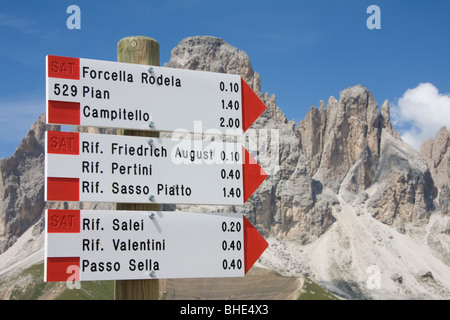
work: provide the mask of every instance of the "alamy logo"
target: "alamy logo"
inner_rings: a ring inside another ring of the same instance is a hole
[[[66,13],[71,15],[67,18],[66,25],[69,30],[76,29],[81,29],[81,11],[79,6],[75,5],[71,5],[67,7]]]
[[[371,5],[367,8],[366,13],[372,15],[367,18],[366,24],[367,28],[371,30],[376,29],[381,29],[381,10],[379,6],[375,5]]]
[[[67,268],[66,273],[69,274],[69,277],[67,278],[66,285],[69,289],[81,289],[81,285],[79,280],[80,278],[80,270],[79,266],[75,265],[72,265]]]
[[[374,289],[380,289],[381,287],[381,271],[379,266],[375,265],[371,265],[366,269],[366,273],[371,275],[367,279],[366,283],[366,287],[371,290]]]

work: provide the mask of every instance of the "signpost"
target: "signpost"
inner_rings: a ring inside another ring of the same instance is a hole
[[[264,239],[242,214],[222,213],[162,212],[158,206],[163,203],[192,204],[243,205],[268,175],[243,147],[236,143],[198,140],[176,140],[159,138],[160,131],[242,135],[266,108],[264,104],[239,75],[235,75],[158,67],[140,64],[159,64],[159,45],[154,39],[143,37],[127,37],[118,42],[118,62],[111,62],[49,55],[46,59],[47,84],[47,123],[54,124],[115,128],[123,135],[109,135],[46,131],[45,176],[46,182],[45,201],[117,202],[118,211],[82,210],[58,210],[50,209],[46,212],[45,281],[88,280],[115,280],[115,299],[158,299],[158,279],[169,278],[235,277],[244,276],[268,245]]]
[[[194,132],[207,132],[218,134],[242,135],[266,108],[264,104],[239,75],[188,70],[77,58],[53,56],[49,55],[47,59],[47,122],[52,124],[75,125],[143,130]]]
[[[65,281],[70,277],[75,280],[148,279],[224,277],[240,277],[244,276],[268,245],[264,239],[242,214],[234,213],[157,212],[139,211],[62,210],[47,210],[45,258],[45,281]]]
[[[246,150],[239,144],[225,142],[190,140],[173,141],[169,139],[96,134],[47,131],[45,168],[46,184],[45,200],[50,201],[64,201],[141,203],[242,205],[265,179],[267,175]]]

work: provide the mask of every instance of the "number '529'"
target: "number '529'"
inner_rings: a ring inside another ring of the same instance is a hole
[[[57,95],[67,96],[71,96],[75,97],[77,94],[77,89],[76,85],[72,85],[70,86],[66,84],[60,85],[59,83],[55,83],[54,86],[54,94]]]

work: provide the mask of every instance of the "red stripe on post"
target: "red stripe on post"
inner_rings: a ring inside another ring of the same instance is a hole
[[[48,71],[47,73],[48,77],[69,79],[78,80],[80,79],[80,58],[74,58],[57,56],[47,55],[47,63]]]
[[[48,100],[48,107],[47,111],[48,117],[48,123],[56,124],[75,125],[80,125],[80,103],[76,102],[72,102],[60,101]]]
[[[80,281],[80,257],[56,257],[52,258],[47,258],[46,271],[46,282],[65,281],[69,281],[67,280],[76,281]]]
[[[47,201],[79,201],[79,178],[61,178],[47,177]]]
[[[47,233],[80,233],[80,210],[63,210],[49,209],[47,213]]]
[[[60,154],[79,155],[79,133],[70,132],[48,131],[47,134],[47,153],[52,154]]]

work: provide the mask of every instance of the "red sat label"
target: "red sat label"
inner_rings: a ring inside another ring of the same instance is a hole
[[[62,154],[79,155],[79,133],[69,132],[47,131],[47,153],[52,154]]]
[[[80,233],[80,210],[63,210],[49,209],[47,219],[47,233]]]
[[[78,58],[65,57],[48,55],[47,58],[48,77],[59,78],[71,79],[78,80],[80,79],[80,59]]]

